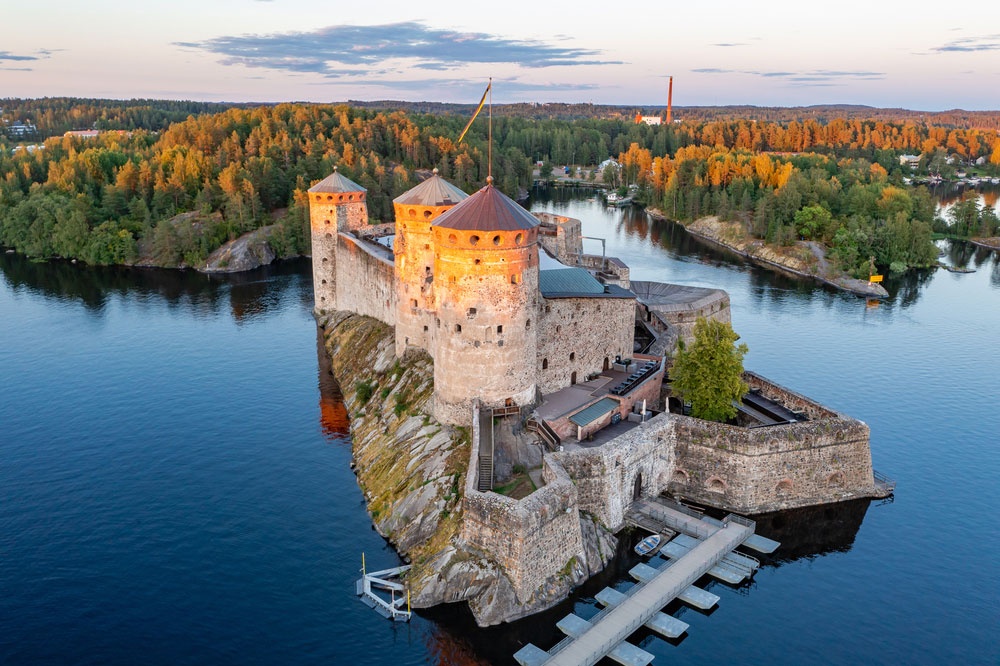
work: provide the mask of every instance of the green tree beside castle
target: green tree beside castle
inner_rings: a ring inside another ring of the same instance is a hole
[[[748,390],[748,386],[743,380],[743,358],[748,350],[746,344],[735,344],[739,337],[729,324],[699,316],[693,330],[694,339],[689,346],[680,341],[670,373],[673,393],[691,404],[691,416],[701,419],[724,422],[734,417],[737,412],[736,404]]]

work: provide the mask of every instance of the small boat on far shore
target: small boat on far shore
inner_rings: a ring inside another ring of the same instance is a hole
[[[661,537],[658,533],[645,538],[636,545],[634,549],[637,554],[641,556],[645,556],[654,553],[659,549],[661,541]]]

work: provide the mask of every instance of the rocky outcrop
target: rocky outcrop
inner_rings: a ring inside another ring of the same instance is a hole
[[[739,222],[721,221],[718,217],[710,216],[687,223],[680,222],[691,235],[698,239],[735,253],[753,262],[796,276],[814,279],[837,288],[871,298],[885,298],[889,293],[880,285],[852,278],[831,268],[827,262],[824,249],[819,244],[800,241],[788,247],[777,247],[765,244],[762,240],[749,237]],[[655,209],[647,209],[651,216],[668,219]]]
[[[275,226],[271,225],[254,230],[222,245],[209,255],[204,266],[198,267],[199,271],[206,273],[231,273],[251,270],[271,263],[276,259],[276,254],[268,240]]]
[[[393,329],[374,319],[346,312],[336,312],[319,317],[334,374],[340,385],[350,417],[353,455],[358,482],[365,496],[374,527],[413,565],[407,577],[414,608],[467,600],[478,623],[484,626],[512,620],[547,608],[565,598],[572,588],[603,567],[615,551],[615,538],[587,515],[571,516],[583,541],[578,556],[562,562],[531,593],[518,596],[515,582],[520,580],[496,559],[462,538],[466,476],[471,454],[471,434],[469,429],[442,425],[432,417],[433,365],[428,354],[410,352],[400,360],[395,354]],[[515,502],[509,498],[490,494],[499,502]],[[571,518],[560,511],[555,518]],[[514,537],[505,534],[504,543]]]

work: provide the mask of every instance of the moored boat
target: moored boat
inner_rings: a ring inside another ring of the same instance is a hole
[[[637,554],[644,556],[654,553],[660,547],[661,537],[658,533],[645,538],[636,545],[634,549]]]

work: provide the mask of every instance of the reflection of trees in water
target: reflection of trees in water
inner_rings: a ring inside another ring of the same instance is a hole
[[[58,260],[37,262],[18,254],[0,254],[0,270],[6,282],[14,289],[24,288],[50,298],[78,300],[94,313],[101,313],[112,295],[163,299],[171,307],[184,305],[212,313],[219,312],[227,297],[232,315],[237,322],[271,310],[287,295],[288,282],[272,279],[279,276],[296,276],[307,272],[308,259],[283,262],[249,272],[223,275],[207,275],[191,270],[181,270],[116,266],[108,267],[94,267]],[[299,299],[311,306],[308,281],[300,280]]]
[[[331,357],[325,348],[323,330],[317,327],[317,347],[320,424],[322,432],[328,439],[341,441],[349,436],[349,417],[340,387],[333,374]]]
[[[889,277],[884,285],[890,293],[895,295],[895,304],[900,307],[907,307],[916,303],[921,293],[921,287],[933,278],[937,269],[932,268],[928,269],[912,269],[900,276]]]

